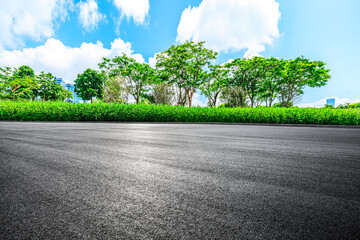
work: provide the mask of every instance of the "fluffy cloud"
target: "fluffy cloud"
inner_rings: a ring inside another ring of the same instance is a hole
[[[203,96],[195,92],[193,96],[192,102],[192,106],[196,106],[205,107],[207,106],[207,99]]]
[[[265,50],[265,45],[272,43],[273,39],[279,36],[278,22],[280,18],[279,4],[274,0],[203,0],[198,7],[188,7],[183,11],[180,22],[177,29],[177,41],[184,42],[187,40],[200,41],[206,41],[208,47],[217,51],[223,51],[247,49],[246,57],[256,56],[260,52]]]
[[[79,20],[82,25],[85,29],[88,32],[97,28],[98,24],[101,20],[105,19],[105,15],[103,15],[99,12],[97,3],[93,0],[88,0],[85,2],[79,2],[78,7],[79,5]]]
[[[52,36],[54,32],[53,30],[54,24],[57,20],[65,21],[67,14],[67,10],[72,7],[72,2],[68,0],[31,0],[33,1],[25,0],[2,0],[0,10],[0,48],[15,48],[19,46],[23,46],[23,39],[26,37],[37,41],[43,38],[48,38]]]
[[[140,25],[144,24],[146,16],[148,15],[149,10],[150,6],[149,4],[149,0],[114,0],[114,4],[116,7],[121,13],[121,17],[120,22],[123,17],[125,17],[129,20],[131,18],[133,18],[134,22],[138,25]]]
[[[326,99],[329,99],[327,98],[311,103],[308,103],[296,104],[296,106],[303,107],[314,107],[319,108],[324,107],[326,103]],[[337,106],[341,104],[350,103],[350,104],[360,102],[360,99],[354,100],[348,99],[350,98],[346,98],[330,97],[335,99],[335,106]]]
[[[157,61],[156,58],[159,53],[155,53],[154,56],[149,58],[148,60],[148,64],[153,68],[157,67],[156,66]]]
[[[61,41],[51,38],[46,41],[45,44],[34,48],[25,48],[22,50],[0,50],[0,66],[18,67],[22,65],[29,65],[38,73],[41,71],[50,72],[57,77],[61,77],[68,82],[73,82],[76,78],[78,73],[80,73],[89,68],[97,69],[98,68],[97,64],[101,62],[103,57],[111,58],[115,56],[119,56],[123,53],[134,58],[139,62],[144,62],[144,59],[141,54],[133,54],[133,51],[129,42],[125,42],[119,38],[112,41],[110,49],[104,48],[102,43],[99,40],[96,44],[90,43],[82,43],[79,48],[73,48],[64,45]]]

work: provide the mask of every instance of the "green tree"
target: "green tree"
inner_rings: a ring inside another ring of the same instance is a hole
[[[191,41],[186,42],[186,43],[178,45],[173,45],[167,50],[157,55],[157,68],[165,70],[169,84],[174,84],[178,87],[177,96],[177,105],[183,105],[187,102],[190,108],[192,105],[192,99],[194,94],[200,87],[206,77],[204,73],[204,68],[210,65],[210,60],[216,59],[217,53],[204,47],[204,42],[195,43]]]
[[[103,58],[103,62],[99,64],[99,66],[105,76],[112,77],[122,76],[125,79],[127,92],[132,95],[136,103],[139,104],[141,99],[145,98],[145,94],[149,91],[150,84],[152,84],[156,77],[156,71],[147,64],[145,63],[138,63],[134,59],[123,54],[122,56],[111,59]]]
[[[108,78],[105,83],[105,87],[103,95],[103,101],[109,103],[127,103],[128,99],[126,84],[124,77],[120,76],[115,76]]]
[[[49,100],[62,101],[64,101],[66,99],[73,98],[73,94],[72,92],[65,89],[59,84],[55,83],[53,86],[53,90],[50,95]]]
[[[7,98],[10,91],[11,91],[11,86],[10,88],[9,82],[11,79],[13,72],[11,68],[9,67],[3,67],[5,68],[0,67],[0,98]]]
[[[158,105],[172,105],[175,93],[174,92],[172,86],[164,82],[161,82],[157,84],[153,84],[153,86],[152,91],[150,95],[153,102]]]
[[[261,57],[255,57],[248,59],[245,58],[241,59],[236,59],[230,63],[229,62],[226,66],[230,68],[232,77],[232,85],[236,86],[241,87],[246,94],[250,101],[250,106],[253,107],[260,105],[263,100],[262,95],[264,91],[263,84],[264,86],[265,76],[269,70],[275,67],[273,63],[275,60],[274,58],[268,59]]]
[[[104,84],[104,79],[103,75],[94,70],[87,68],[82,74],[78,74],[77,78],[75,81],[75,91],[82,99],[87,100],[91,100],[91,104],[92,102],[94,97],[101,99],[102,97],[103,90]]]
[[[37,96],[34,94],[38,88],[38,85],[35,79],[35,78],[28,77],[26,76],[22,77],[16,76],[12,76],[14,77],[11,77],[7,84],[8,84],[9,88],[7,90],[5,97],[14,100],[24,99],[28,99],[28,100],[32,99]]]
[[[248,106],[248,102],[246,94],[243,89],[242,87],[234,86],[230,86],[232,87],[227,87],[223,88],[221,93],[220,98],[223,101],[221,102],[225,102],[225,107],[244,107]]]
[[[266,72],[264,76],[264,78],[261,84],[260,98],[266,103],[266,106],[270,107],[274,104],[272,103],[277,99],[280,90],[282,77],[284,73],[286,61],[274,58],[269,58],[271,59],[267,59],[267,60],[271,66]]]
[[[225,88],[229,86],[228,75],[228,69],[223,66],[217,65],[210,65],[209,67],[210,71],[207,75],[207,78],[205,78],[203,84],[201,84],[200,89],[202,94],[206,96],[208,99],[208,106],[211,107],[216,107],[217,101],[219,97],[221,92]]]
[[[14,74],[21,78],[24,77],[35,78],[35,74],[33,69],[31,67],[24,65],[22,66],[21,66],[17,69],[15,69]]]
[[[17,95],[16,99],[17,98],[21,98],[30,99],[34,100],[36,96],[37,98],[38,92],[38,86],[35,75],[34,70],[30,67],[26,65],[23,65],[18,68],[19,69],[15,68],[13,72],[12,80],[13,84],[16,82],[16,86],[18,84],[22,85],[17,89],[13,92],[13,96]],[[19,91],[19,94],[14,93]]]
[[[285,68],[283,72],[279,93],[279,101],[288,107],[292,105],[296,99],[300,97],[304,92],[304,87],[320,87],[325,85],[330,78],[329,69],[325,68],[326,63],[319,61],[311,61],[301,56],[293,60],[286,61]]]
[[[43,101],[54,100],[63,100],[66,98],[71,98],[73,94],[69,91],[65,89],[60,85],[56,83],[54,76],[50,73],[44,73],[43,71],[37,76],[37,80],[39,84],[38,93],[38,94],[41,98]],[[70,95],[66,92],[70,92],[71,94]]]

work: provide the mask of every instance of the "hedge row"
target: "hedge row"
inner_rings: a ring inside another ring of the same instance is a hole
[[[264,107],[254,108],[208,108],[194,107],[192,108],[173,106],[141,105],[129,104],[109,104],[105,103],[83,104],[79,104],[60,102],[22,102],[0,101],[0,120],[35,121],[105,121],[128,122],[208,122],[231,123],[271,123],[294,124],[348,125],[360,125],[360,109],[343,109],[289,108],[268,108]]]

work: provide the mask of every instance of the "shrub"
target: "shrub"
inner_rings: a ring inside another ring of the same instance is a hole
[[[59,102],[34,102],[30,101],[24,102],[0,101],[0,120],[35,121],[106,121],[129,122],[206,122],[229,123],[272,123],[295,124],[319,124],[342,125],[360,125],[360,111],[356,109],[296,108],[269,108],[265,107],[253,108],[210,108],[194,107],[190,108],[177,106],[155,105],[117,104],[110,104],[101,102],[90,104]]]

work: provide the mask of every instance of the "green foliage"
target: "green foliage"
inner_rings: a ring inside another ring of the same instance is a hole
[[[126,88],[126,84],[125,79],[121,76],[115,76],[108,78],[106,81],[106,86],[104,90],[103,97],[103,101],[109,103],[127,103],[128,99],[128,96]]]
[[[254,57],[248,59],[244,58],[240,59],[236,59],[230,63],[226,64],[226,65],[230,70],[232,74],[232,77],[230,81],[232,85],[242,88],[248,97],[252,108],[261,104],[261,96],[264,92],[264,87],[266,79],[266,75],[269,71],[277,66],[278,59],[272,58],[268,59],[261,57]]]
[[[12,69],[8,67],[4,68],[0,68],[0,98],[5,99],[17,100],[24,99],[34,99],[37,95],[38,84],[35,78],[34,70],[27,66],[22,66],[18,69]]]
[[[98,103],[90,104],[75,104],[63,102],[36,102],[30,101],[24,102],[4,101],[0,101],[0,120],[37,121],[105,121],[128,122],[212,122],[235,123],[271,123],[294,124],[349,125],[360,125],[360,113],[359,109],[292,108],[272,108],[268,107],[250,108],[203,108],[199,107],[189,108],[177,106],[153,105],[117,104]]]
[[[5,98],[12,99],[12,100],[27,99],[32,99],[37,96],[36,95],[36,91],[38,87],[38,85],[34,78],[28,77],[27,76],[21,77],[15,76],[17,77],[14,77],[10,78],[8,83],[9,89],[7,90],[7,94],[5,94]]]
[[[267,106],[272,106],[273,101],[278,97],[280,102],[284,103],[286,107],[290,107],[291,104],[302,95],[305,87],[317,87],[324,86],[330,78],[329,69],[325,69],[325,63],[318,61],[311,61],[302,57],[299,57],[293,60],[285,60],[273,58],[254,57],[250,59],[238,58],[225,65],[230,69],[231,75],[230,81],[231,85],[241,87],[249,98],[251,107],[255,107],[260,105],[264,100],[267,104]]]
[[[236,87],[226,87],[222,89],[221,95],[220,99],[227,104],[224,106],[229,107],[247,107],[248,105],[248,103],[246,95],[244,92],[244,90],[240,87],[234,86]]]
[[[172,104],[174,97],[175,94],[172,88],[173,87],[168,84],[163,82],[156,84],[153,85],[152,91],[148,98],[150,102],[155,104],[162,105],[172,105]]]
[[[166,75],[167,83],[176,85],[178,89],[177,100],[177,104],[183,106],[187,103],[191,108],[192,104],[192,99],[194,94],[200,87],[207,77],[204,68],[210,65],[210,60],[216,59],[217,53],[204,47],[204,42],[195,43],[192,41],[187,41],[185,44],[173,45],[167,50],[157,55],[157,68],[165,70],[164,73]]]
[[[82,99],[87,100],[91,100],[92,103],[93,98],[96,97],[100,99],[102,98],[103,91],[104,81],[103,75],[94,70],[88,68],[82,74],[78,74],[77,78],[75,81],[75,91]]]
[[[209,68],[210,70],[203,82],[200,86],[201,93],[207,97],[208,99],[208,106],[211,107],[216,107],[217,101],[222,91],[224,91],[229,84],[228,79],[228,69],[222,66],[218,65],[210,65]]]
[[[350,103],[343,103],[345,104],[340,104],[336,107],[339,109],[348,109],[350,105]]]
[[[149,91],[149,86],[156,81],[157,75],[156,70],[151,68],[148,64],[144,63],[139,63],[135,61],[135,59],[129,57],[124,54],[122,56],[118,56],[112,59],[103,58],[103,62],[99,64],[100,69],[102,70],[102,74],[107,78],[123,76],[126,84],[126,90],[129,94],[133,96],[137,104],[140,103],[145,93]]]
[[[360,102],[358,103],[354,103],[349,105],[349,108],[360,108]]]
[[[311,61],[301,56],[293,60],[284,61],[284,69],[281,76],[281,82],[279,94],[279,98],[280,102],[284,102],[288,107],[290,103],[294,103],[295,99],[302,95],[305,87],[320,87],[325,85],[330,78],[329,72],[330,70],[325,68],[325,63],[318,61]]]
[[[37,77],[37,81],[39,85],[39,88],[37,89],[37,93],[43,101],[48,101],[50,100],[55,101],[59,100],[62,101],[68,98],[73,98],[73,93],[65,89],[60,85],[55,82],[54,76],[50,73],[46,73],[46,74],[42,71]]]
[[[14,73],[16,73],[14,74],[21,78],[26,77],[31,78],[35,78],[35,74],[33,69],[31,67],[24,65],[20,67],[18,68],[20,69],[15,69]]]
[[[277,107],[280,108],[285,107],[286,108],[293,107],[293,103],[292,102],[286,103],[288,102],[281,102],[273,104],[273,107]]]
[[[332,105],[328,105],[327,103],[324,107],[325,108],[330,109],[334,109],[336,108]]]

